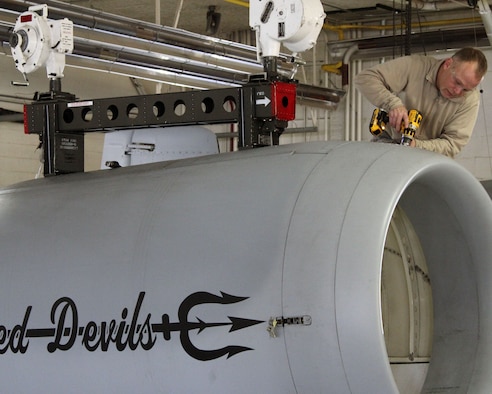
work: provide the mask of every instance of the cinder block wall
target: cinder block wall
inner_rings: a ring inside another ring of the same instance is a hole
[[[39,137],[36,135],[26,135],[22,124],[9,122],[0,122],[0,186],[4,186],[30,179],[34,179],[39,170],[41,164],[40,159],[41,151],[37,148],[39,144]]]
[[[24,134],[24,128],[22,124],[10,122],[0,122],[0,187],[6,186],[23,181],[35,179],[38,176],[42,176],[43,171],[41,159],[41,151],[38,147],[39,143],[39,137],[33,134],[29,135]],[[85,141],[85,171],[99,170],[102,156],[103,134],[99,133],[86,134]]]

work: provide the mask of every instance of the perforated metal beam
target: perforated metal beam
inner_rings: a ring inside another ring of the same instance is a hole
[[[259,80],[242,87],[212,90],[183,92],[88,100],[75,100],[69,95],[60,94],[43,98],[31,104],[25,106],[25,129],[28,134],[35,133],[39,134],[45,151],[45,175],[50,175],[83,171],[83,134],[87,132],[146,127],[238,123],[238,145],[240,149],[276,144],[288,121],[295,119],[296,83]]]

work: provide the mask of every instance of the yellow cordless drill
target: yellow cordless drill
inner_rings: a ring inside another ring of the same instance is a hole
[[[389,121],[389,117],[387,112],[381,109],[377,108],[375,108],[370,122],[369,129],[371,133],[375,136],[379,136],[386,128],[386,125]]]
[[[420,126],[423,118],[422,114],[417,110],[413,109],[408,112],[409,124],[405,129],[403,122],[400,129],[402,136],[400,144],[408,146],[414,138],[416,132]],[[386,126],[389,121],[389,116],[387,112],[381,109],[376,108],[373,113],[369,127],[370,131],[373,135],[378,136],[386,129]]]

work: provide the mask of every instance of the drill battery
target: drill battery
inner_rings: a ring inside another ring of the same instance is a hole
[[[386,129],[386,125],[389,121],[389,116],[387,112],[379,108],[375,108],[377,109],[374,109],[369,128],[371,133],[375,136],[379,136]]]

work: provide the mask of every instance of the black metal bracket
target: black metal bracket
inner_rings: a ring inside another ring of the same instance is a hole
[[[244,149],[278,144],[280,136],[289,121],[295,118],[296,82],[257,80],[240,87],[211,90],[170,93],[101,99],[76,100],[64,95],[52,97],[48,96],[25,106],[24,111],[25,132],[39,134],[44,150],[44,176],[84,171],[84,133],[98,131],[108,131],[124,129],[164,126],[221,124],[234,123],[238,125],[239,149]]]

